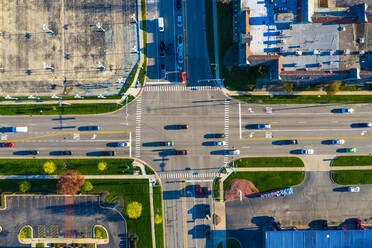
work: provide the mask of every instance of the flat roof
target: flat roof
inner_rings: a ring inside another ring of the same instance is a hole
[[[372,230],[305,230],[303,231],[271,231],[265,232],[265,248],[337,248],[346,247],[361,248],[372,247]]]

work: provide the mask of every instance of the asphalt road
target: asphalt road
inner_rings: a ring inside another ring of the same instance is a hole
[[[365,224],[371,224],[371,212],[368,206],[371,204],[372,188],[369,186],[360,186],[361,193],[354,193],[346,192],[346,187],[341,187],[331,182],[329,172],[306,172],[304,181],[301,185],[294,187],[294,194],[286,197],[268,198],[263,199],[259,198],[244,198],[242,202],[238,201],[234,201],[226,203],[227,236],[239,239],[243,247],[256,248],[262,247],[263,243],[263,230],[269,230],[271,226],[267,224],[269,217],[274,217],[275,221],[279,221],[283,227],[287,226],[300,225],[306,228],[317,228],[316,224],[318,220],[328,220],[329,226],[336,226],[344,223],[348,223],[352,218],[361,218]]]

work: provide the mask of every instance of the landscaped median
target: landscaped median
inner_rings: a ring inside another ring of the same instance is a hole
[[[342,185],[365,184],[372,184],[372,156],[365,155],[363,156],[339,156],[335,158],[332,162],[332,178],[335,183]]]
[[[339,156],[335,158],[332,162],[332,166],[372,166],[372,156],[365,155],[363,156]]]
[[[294,157],[251,157],[247,158],[241,158],[230,163],[230,166],[221,170],[220,178],[218,176],[214,182],[214,196],[216,200],[221,200],[222,193],[224,200],[231,200],[239,198],[238,193],[240,191],[244,197],[250,194],[255,194],[272,190],[286,188],[300,184],[304,178],[304,165],[301,159]]]

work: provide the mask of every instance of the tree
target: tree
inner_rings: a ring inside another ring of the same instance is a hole
[[[159,224],[162,223],[163,219],[162,218],[159,214],[156,214],[155,217],[155,224]]]
[[[50,174],[54,173],[56,169],[56,164],[55,166],[54,162],[50,161],[48,161],[44,163],[43,168],[45,173]]]
[[[105,162],[99,162],[98,165],[98,170],[100,171],[104,171],[106,169],[107,165],[107,163]]]
[[[59,193],[66,195],[73,195],[77,193],[80,189],[80,187],[84,185],[85,181],[85,179],[78,171],[74,170],[65,173],[61,175],[58,181],[57,185],[57,189]]]
[[[31,186],[29,182],[27,181],[22,181],[21,183],[20,181],[19,188],[20,192],[25,193],[31,188]]]
[[[138,202],[134,201],[135,202],[132,202],[127,205],[126,212],[129,218],[133,219],[137,219],[141,216],[142,212],[142,204]]]
[[[289,94],[291,94],[293,92],[294,86],[293,84],[289,84],[288,82],[284,82],[282,86],[287,92]]]
[[[85,181],[84,185],[81,187],[81,190],[85,192],[91,191],[93,188],[93,186],[91,182],[89,181]]]
[[[324,87],[324,89],[327,93],[327,95],[334,95],[340,90],[341,82],[339,81],[335,81],[331,83]]]

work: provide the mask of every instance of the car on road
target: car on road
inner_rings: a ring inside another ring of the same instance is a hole
[[[234,149],[236,150],[227,150],[227,154],[232,155],[239,155],[240,154],[240,150]]]
[[[369,123],[364,123],[352,124],[358,127],[372,127],[372,123],[368,122]]]
[[[212,145],[217,146],[221,146],[226,145],[226,142],[224,141],[214,141],[213,140]]]
[[[345,140],[341,139],[334,139],[333,141],[332,139],[330,143],[333,145],[338,145],[346,143],[345,142]]]
[[[188,151],[186,150],[175,150],[175,155],[187,155],[188,153]]]
[[[60,151],[60,154],[63,156],[71,156],[72,154],[72,152],[70,151]]]
[[[220,133],[210,133],[212,134],[207,134],[206,133],[205,138],[210,139],[216,139],[225,138],[225,135]]]
[[[184,81],[184,72],[182,71],[180,71],[178,75],[179,82],[183,83]]]
[[[298,140],[294,139],[290,139],[292,140],[283,140],[283,144],[286,145],[294,145],[298,144]]]
[[[189,127],[189,125],[187,124],[178,124],[174,125],[174,128],[177,129],[188,129]]]
[[[196,197],[200,197],[198,198],[202,197],[202,188],[199,184],[195,184],[197,185],[194,185],[195,193]]]
[[[349,186],[347,189],[348,192],[359,192],[360,191],[360,187],[356,186]]]
[[[177,18],[177,26],[181,28],[182,26],[182,16],[178,15]]]
[[[160,43],[160,56],[164,57],[166,52],[166,48],[165,43],[166,42],[162,41]]]
[[[10,148],[14,147],[14,143],[8,142],[2,142],[1,144],[0,142],[0,147],[9,147]]]
[[[177,47],[183,47],[183,41],[182,34],[178,34],[177,37]]]
[[[182,47],[178,47],[177,50],[177,56],[178,60],[177,61],[180,66],[183,64],[183,49]]]
[[[166,79],[166,69],[165,64],[161,64],[160,67],[160,78],[162,79]]]
[[[129,142],[113,142],[115,143],[108,143],[108,146],[110,144],[110,146],[122,147],[126,147],[129,146]]]
[[[341,108],[340,111],[342,113],[353,113],[354,111],[354,109],[350,108]]]
[[[174,142],[172,141],[167,141],[163,142],[159,142],[159,145],[162,146],[173,146],[174,144]]]
[[[301,148],[300,153],[303,154],[307,155],[314,154],[314,150],[309,148],[310,149],[302,149]]]
[[[271,128],[271,125],[269,124],[257,124],[257,129],[267,129]]]
[[[180,10],[182,6],[181,4],[181,0],[176,0],[176,6],[177,10]]]
[[[39,151],[35,150],[32,150],[24,152],[27,154],[25,155],[38,155],[39,153]]]
[[[345,148],[345,152],[350,153],[354,153],[358,150],[355,148]]]
[[[115,152],[113,151],[104,151],[103,154],[103,156],[115,156]]]
[[[95,126],[88,126],[85,128],[89,131],[99,131],[100,129],[101,128],[97,125],[93,125]]]

